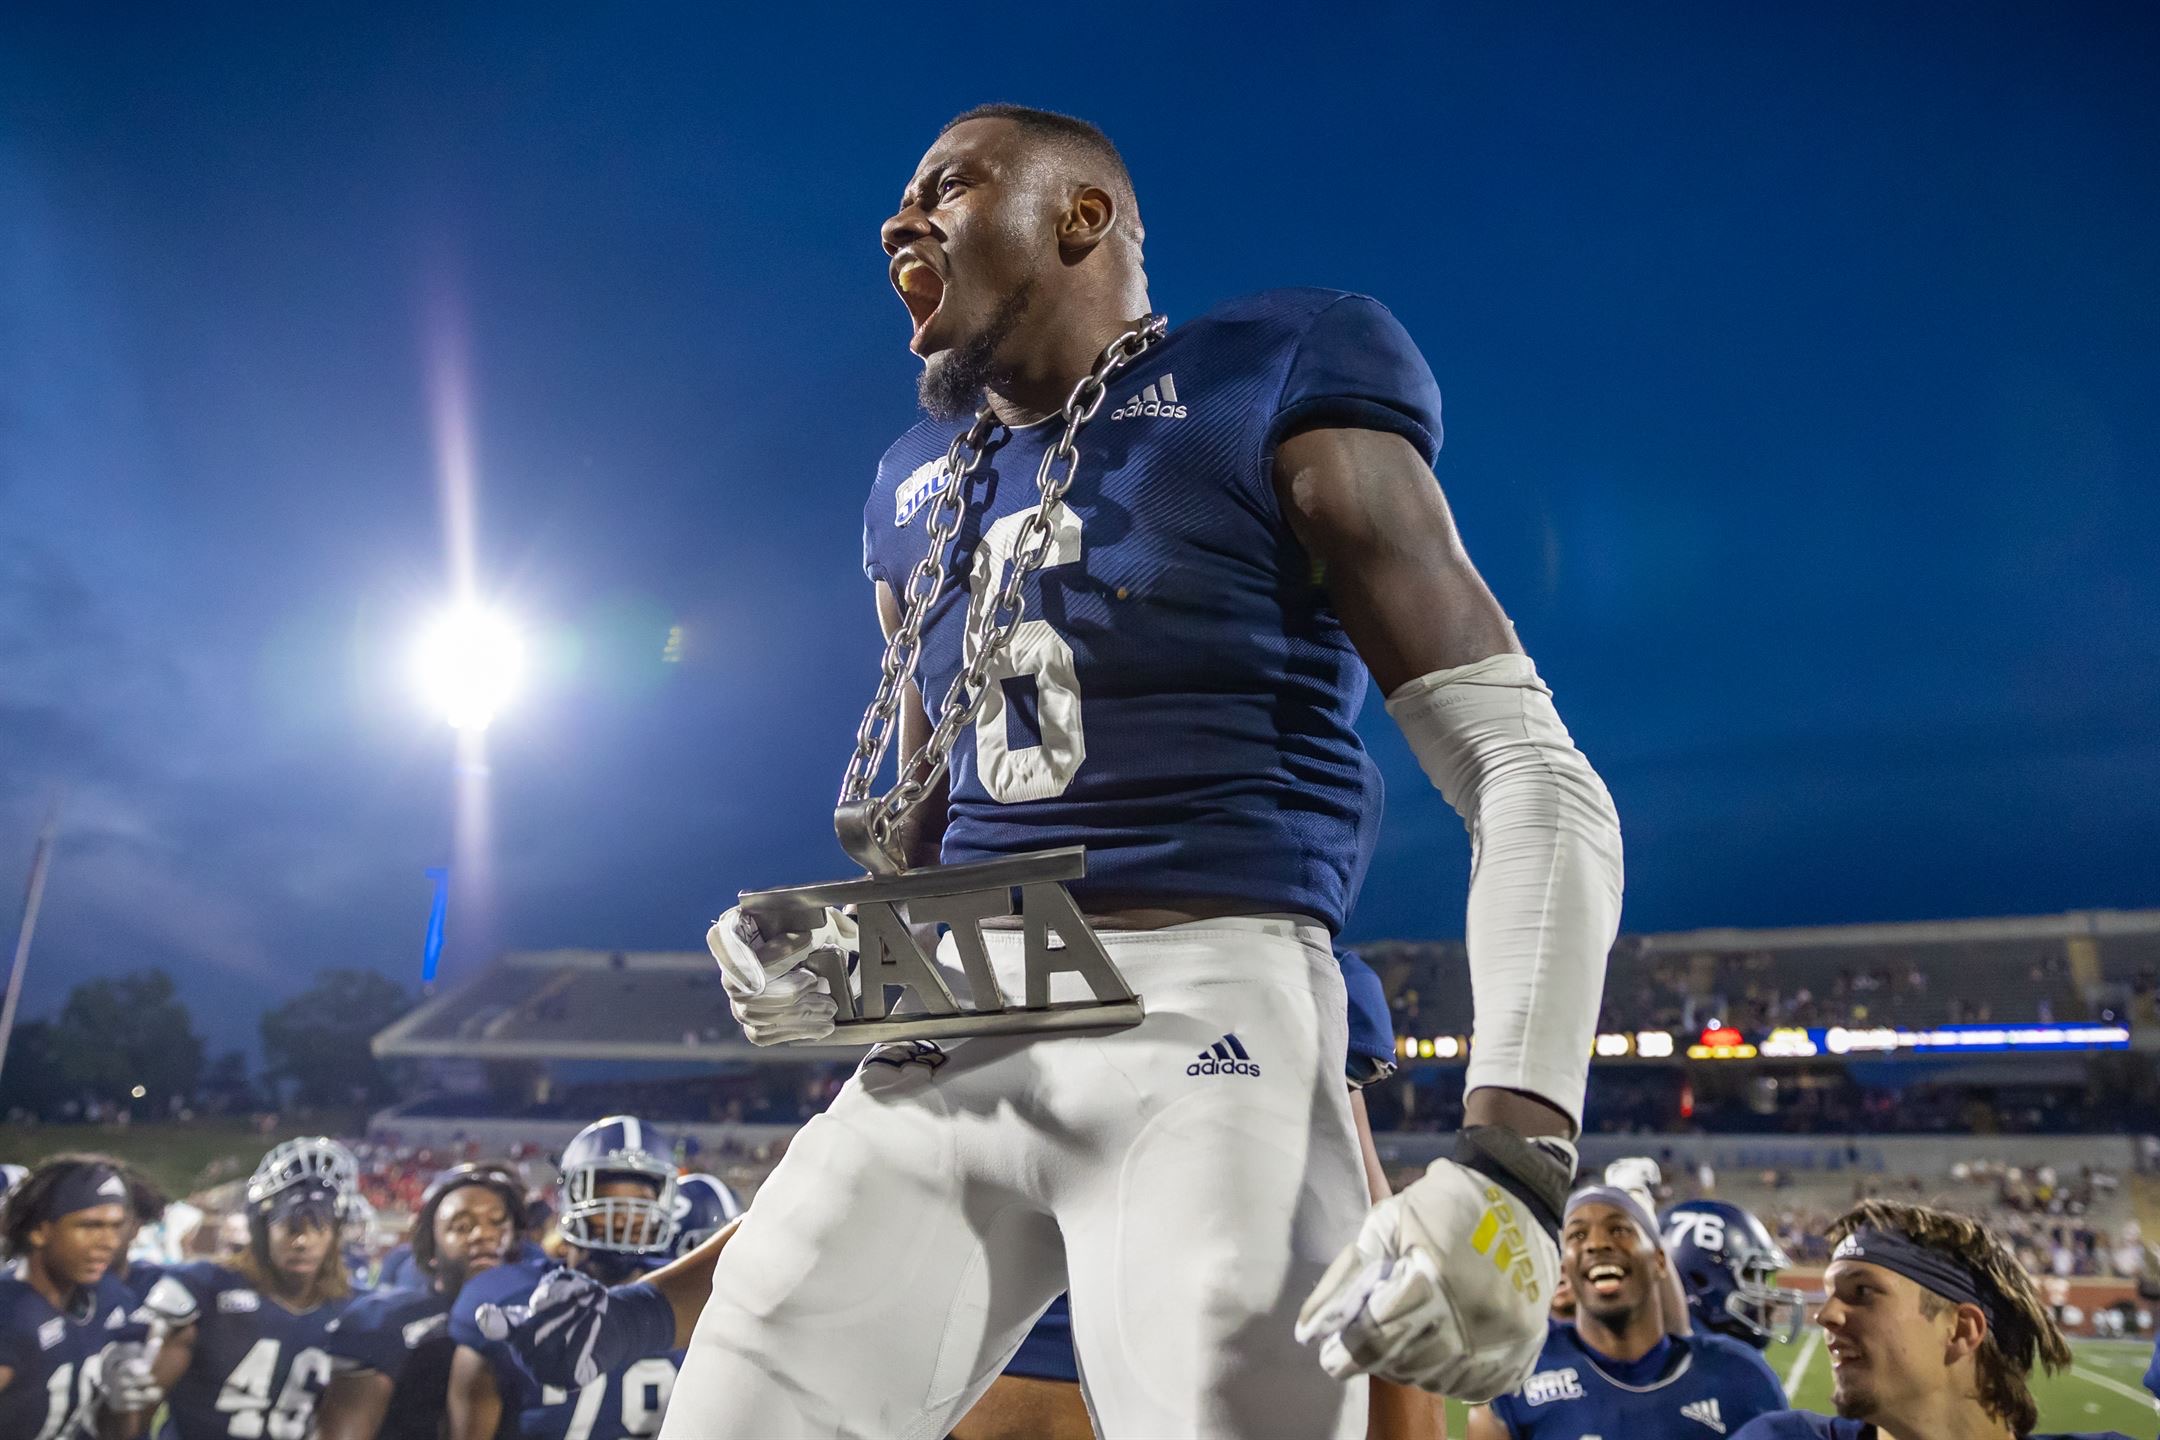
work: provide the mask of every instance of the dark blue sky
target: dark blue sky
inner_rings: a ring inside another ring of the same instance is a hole
[[[733,7],[503,7],[458,18],[269,6],[203,16],[54,5],[0,19],[0,871],[19,875],[46,797],[64,783],[69,811],[25,1003],[46,1014],[77,979],[158,963],[173,969],[216,1043],[249,1041],[258,1009],[332,963],[415,975],[431,865],[449,853],[449,733],[415,707],[400,669],[412,627],[447,585],[426,388],[431,334],[462,325],[471,370],[484,576],[541,635],[537,693],[493,731],[495,940],[526,946],[690,947],[737,887],[844,874],[826,822],[841,759],[873,677],[875,622],[857,563],[860,506],[879,452],[912,417],[914,362],[875,231],[940,120],[986,98],[1046,104],[1095,118],[1126,150],[1147,217],[1154,300],[1175,319],[1273,284],[1339,285],[1383,298],[1424,346],[1449,402],[1442,478],[1469,544],[1618,799],[1628,833],[1630,929],[1924,917],[2160,903],[2160,263],[2160,14],[2149,7],[1423,7],[888,8],[795,21]],[[1391,815],[1354,935],[1458,934],[1467,846],[1375,704],[1365,726],[1391,780]],[[453,912],[454,975],[489,929]]]

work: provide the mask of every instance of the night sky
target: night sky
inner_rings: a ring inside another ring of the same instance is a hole
[[[1469,546],[1618,800],[1628,841],[1628,929],[1839,922],[2160,904],[2160,11],[2149,7],[1658,6],[896,7],[794,20],[740,7],[502,7],[451,18],[355,7],[11,6],[0,24],[0,889],[17,887],[45,804],[64,787],[64,827],[24,1006],[48,1015],[78,979],[158,964],[173,970],[214,1045],[250,1043],[258,1010],[332,964],[416,979],[431,865],[450,858],[453,742],[404,677],[412,632],[448,592],[435,399],[466,377],[483,588],[533,627],[534,684],[491,733],[492,873],[462,880],[446,977],[471,972],[493,945],[690,948],[737,888],[842,876],[828,811],[878,648],[858,523],[878,454],[913,417],[915,362],[876,231],[940,122],[977,101],[1011,99],[1085,114],[1120,142],[1140,189],[1154,301],[1176,321],[1255,288],[1316,283],[1379,296],[1423,345],[1449,404],[1440,475]],[[1391,813],[1352,936],[1459,935],[1467,845],[1375,701],[1364,726],[1390,782]]]

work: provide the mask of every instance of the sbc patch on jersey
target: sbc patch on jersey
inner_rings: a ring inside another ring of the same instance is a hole
[[[218,1308],[221,1313],[252,1313],[260,1310],[260,1298],[257,1292],[251,1290],[239,1289],[223,1291],[218,1295]]]
[[[915,514],[938,493],[945,477],[945,457],[941,455],[916,467],[901,482],[895,492],[895,526],[906,526]]]
[[[1522,1388],[1522,1398],[1527,1405],[1536,1406],[1559,1401],[1585,1398],[1585,1392],[1575,1367],[1535,1372]]]

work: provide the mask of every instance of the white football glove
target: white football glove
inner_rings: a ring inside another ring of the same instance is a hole
[[[1531,1372],[1547,1337],[1548,1307],[1559,1276],[1558,1245],[1525,1201],[1490,1175],[1455,1160],[1441,1158],[1414,1184],[1374,1206],[1354,1243],[1338,1257],[1301,1309],[1295,1337],[1302,1343],[1320,1341],[1320,1364],[1338,1380],[1362,1372],[1477,1404],[1517,1389]],[[1534,1180],[1556,1217],[1573,1165],[1510,1134],[1508,1153],[1528,1168],[1553,1171]]]
[[[163,1401],[164,1395],[153,1374],[155,1355],[143,1341],[121,1341],[106,1346],[102,1352],[101,1370],[102,1404],[107,1413],[132,1414],[150,1411]]]
[[[708,930],[707,945],[719,965],[732,1010],[751,1042],[760,1046],[826,1038],[833,1032],[837,1005],[824,979],[803,963],[818,950],[836,950],[853,958],[859,945],[855,920],[828,907],[820,923],[810,930],[789,930],[771,934],[739,906],[730,909]]]

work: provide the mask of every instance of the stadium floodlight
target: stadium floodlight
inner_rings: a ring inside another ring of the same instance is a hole
[[[503,614],[474,605],[463,605],[446,612],[424,632],[416,653],[416,677],[425,695],[454,729],[484,731],[514,696],[523,671],[524,645],[519,629]]]

